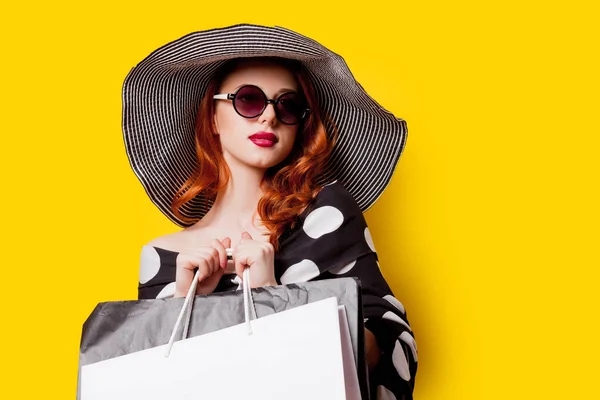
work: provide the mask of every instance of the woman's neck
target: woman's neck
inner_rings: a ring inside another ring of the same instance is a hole
[[[234,224],[245,230],[250,225],[257,210],[258,203],[263,194],[261,184],[265,171],[264,169],[250,168],[246,165],[237,165],[234,163],[229,163],[230,176],[226,187],[219,192],[212,207],[203,219],[201,220],[208,224],[217,226]]]

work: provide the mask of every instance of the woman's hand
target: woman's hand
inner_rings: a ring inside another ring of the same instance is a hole
[[[374,335],[371,331],[364,327],[365,335],[365,339],[366,355],[368,366],[369,372],[371,372],[375,369],[379,362],[381,355],[381,351]]]
[[[203,246],[193,252],[179,253],[176,262],[176,287],[174,297],[185,297],[187,294],[194,278],[196,267],[200,271],[196,294],[209,294],[213,292],[224,272],[227,262],[226,248],[231,246],[231,242],[230,238],[226,238],[221,241],[214,239],[209,246]]]
[[[254,240],[248,232],[244,232],[240,241],[237,246],[233,251],[233,259],[235,263],[236,274],[243,280],[243,272],[246,267],[250,267],[250,287],[253,288],[265,286],[273,286],[277,285],[274,274],[274,247],[270,243]]]

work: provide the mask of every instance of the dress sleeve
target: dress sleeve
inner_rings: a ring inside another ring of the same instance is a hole
[[[363,302],[363,312],[365,319],[365,327],[374,334],[382,354],[378,365],[370,374],[371,397],[375,399],[388,400],[412,399],[418,360],[416,343],[407,316],[405,308],[392,292],[380,270],[376,251],[372,238],[362,212],[352,196],[339,182],[324,187],[300,220],[300,227],[282,242],[280,255],[276,257],[276,278],[283,284],[340,277],[355,277],[360,280]]]
[[[147,245],[142,247],[140,261],[138,299],[151,299],[172,297],[175,293],[176,261],[178,253],[171,251]]]

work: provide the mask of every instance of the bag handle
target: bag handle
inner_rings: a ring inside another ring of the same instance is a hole
[[[199,271],[197,271],[194,277],[192,284],[189,289],[169,340],[166,351],[165,357],[169,357],[173,345],[175,340],[175,336],[185,314],[186,317],[183,333],[184,340],[187,336],[195,294],[199,278]],[[252,309],[252,320],[257,318],[250,286],[250,281],[249,268],[245,267],[243,274],[243,279],[242,284],[245,316],[245,320],[248,331],[248,335],[252,334],[251,324],[250,326],[251,316],[250,312]]]

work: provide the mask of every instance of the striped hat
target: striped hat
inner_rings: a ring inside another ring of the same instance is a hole
[[[194,172],[198,162],[195,150],[195,118],[201,100],[215,71],[226,61],[233,58],[266,56],[287,58],[300,61],[306,69],[312,81],[320,107],[327,113],[338,130],[339,135],[328,165],[317,183],[324,184],[337,180],[351,193],[362,210],[368,209],[379,197],[389,183],[406,142],[407,130],[405,121],[396,117],[376,103],[356,81],[342,58],[315,41],[285,28],[243,24],[228,27],[191,33],[154,51],[130,71],[123,84],[123,128],[125,147],[133,170],[156,206],[172,221],[180,226],[191,225],[176,217],[171,210],[170,205],[177,191]],[[211,201],[200,194],[181,208],[182,214],[195,220],[201,219],[212,206]]]

